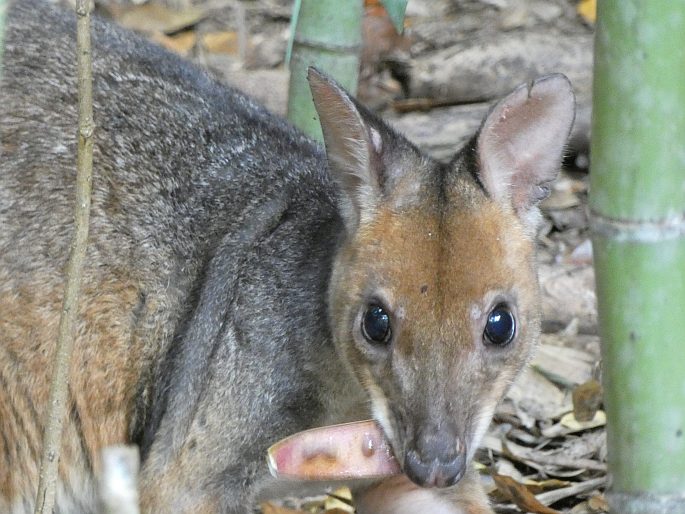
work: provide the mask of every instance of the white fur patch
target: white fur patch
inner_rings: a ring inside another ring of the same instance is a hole
[[[380,134],[377,130],[370,126],[371,141],[376,152],[376,153],[380,154],[382,150],[382,138]]]
[[[479,446],[491,422],[496,407],[496,403],[491,405],[487,405],[479,414],[470,447],[468,449],[467,462],[470,462]]]
[[[367,379],[366,386],[371,402],[371,408],[373,417],[382,427],[388,439],[395,440],[395,436],[391,421],[390,411],[387,399],[381,389],[374,383],[370,380]]]

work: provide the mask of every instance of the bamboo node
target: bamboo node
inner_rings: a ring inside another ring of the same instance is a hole
[[[685,236],[685,213],[676,216],[672,216],[657,220],[633,220],[612,218],[590,210],[590,228],[594,235],[622,242],[648,243],[654,243],[669,240],[678,239]]]

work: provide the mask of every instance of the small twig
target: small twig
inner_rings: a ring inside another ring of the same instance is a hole
[[[392,102],[392,107],[396,113],[408,113],[418,111],[428,111],[435,108],[474,104],[480,102],[472,101],[466,102],[454,99],[444,98],[428,98],[423,97],[419,98],[413,98],[399,99]]]
[[[537,500],[544,505],[548,506],[564,498],[573,497],[592,491],[598,488],[606,486],[607,482],[607,477],[605,476],[578,483],[571,486],[550,491],[536,495]]]
[[[100,480],[100,495],[102,503],[102,511],[107,514],[138,514],[139,510],[137,482],[140,462],[138,448],[134,446],[112,446],[104,449],[102,453],[103,461],[103,468]]]
[[[63,422],[67,411],[68,393],[68,376],[75,335],[75,325],[79,302],[79,294],[83,263],[85,259],[89,224],[92,172],[93,137],[94,127],[92,112],[92,73],[90,31],[91,0],[76,0],[77,28],[78,93],[79,100],[78,145],[74,233],[65,278],[66,282],[59,328],[59,333],[55,354],[43,443],[39,484],[34,514],[52,514],[55,499]]]
[[[608,471],[606,464],[592,459],[567,457],[560,455],[539,454],[539,453],[532,452],[529,454],[524,456],[523,459],[527,461],[531,461],[540,464],[561,467],[571,469],[580,469],[604,472]]]

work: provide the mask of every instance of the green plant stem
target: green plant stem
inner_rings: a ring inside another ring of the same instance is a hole
[[[595,55],[591,190],[590,202],[608,422],[609,469],[613,480],[607,497],[613,513],[630,514],[685,513],[685,249],[685,61],[685,0],[605,0],[599,2]]]
[[[290,79],[288,105],[288,118],[298,127],[312,137],[322,141],[321,130],[307,81],[307,68],[312,65],[334,78],[353,95],[356,91],[359,72],[359,54],[361,43],[361,24],[363,9],[362,0],[301,0],[293,41],[292,52],[290,60]]]

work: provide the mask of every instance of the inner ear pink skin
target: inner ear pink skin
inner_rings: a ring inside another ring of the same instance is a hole
[[[274,444],[268,451],[268,461],[270,472],[274,477],[295,479],[320,480],[374,478],[397,475],[401,470],[382,431],[374,420],[362,421],[322,427],[299,432]]]

